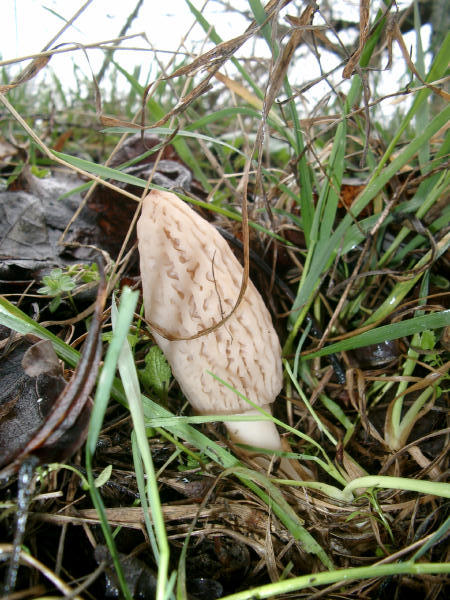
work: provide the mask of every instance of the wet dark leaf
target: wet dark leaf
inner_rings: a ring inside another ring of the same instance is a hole
[[[82,248],[69,248],[58,243],[60,237],[81,202],[80,194],[76,194],[66,198],[60,198],[84,182],[72,175],[56,175],[49,178],[39,179],[33,176],[29,171],[25,171],[22,180],[22,189],[18,191],[8,191],[0,194],[0,278],[13,281],[18,279],[35,278],[35,271],[81,262],[92,261],[96,255],[93,250]],[[95,216],[88,209],[84,209],[64,241],[85,244],[95,243]]]
[[[166,479],[164,483],[184,496],[196,500],[201,501],[214,483],[214,479],[203,475],[193,474],[186,474],[181,477]]]
[[[61,365],[50,341],[48,340],[41,340],[25,351],[22,360],[22,366],[26,374],[30,377],[36,377],[42,374],[55,375],[61,375]]]
[[[189,550],[186,565],[186,571],[188,575],[187,582],[189,588],[191,576],[194,579],[205,577],[218,580],[224,585],[228,585],[233,582],[236,583],[244,576],[250,564],[250,554],[247,546],[231,538],[225,536],[222,536],[211,539],[205,539],[197,545]]]
[[[21,363],[28,344],[22,343],[0,361],[0,379],[2,383],[2,389],[0,393],[0,400],[3,406],[9,406],[9,410],[0,422],[0,466],[5,466],[17,456],[43,424],[46,414],[46,408],[48,404],[54,402],[65,385],[65,381],[61,378],[45,376],[41,374],[37,377],[29,377],[24,371]],[[44,402],[38,392],[46,394]]]
[[[0,472],[0,477],[7,477],[17,471],[21,463],[29,456],[36,456],[41,463],[52,461],[63,461],[81,445],[86,437],[90,411],[92,402],[89,397],[95,382],[101,356],[101,341],[100,334],[101,320],[106,294],[106,284],[102,269],[101,278],[94,314],[79,363],[71,380],[67,385],[61,373],[57,372],[55,362],[47,345],[40,342],[29,351],[24,342],[0,361],[0,378],[4,384],[2,391],[2,400],[9,408],[0,423]],[[39,374],[31,377],[25,373],[22,363],[23,358],[28,368]],[[34,356],[36,370],[29,364]]]
[[[219,582],[212,579],[202,578],[198,578],[196,579],[190,580],[188,588],[190,593],[194,596],[196,600],[215,600],[222,597],[224,592],[223,587]]]
[[[153,600],[155,597],[157,579],[153,571],[142,561],[135,557],[127,556],[119,552],[119,557],[125,578],[132,597],[136,600]],[[99,544],[95,549],[95,559],[99,564],[103,562],[105,565],[105,575],[106,579],[105,588],[105,596],[108,598],[120,598],[120,587],[114,567],[107,547]]]
[[[351,353],[352,357],[360,368],[373,369],[387,364],[398,358],[400,354],[398,340],[392,340],[359,348],[357,351]]]

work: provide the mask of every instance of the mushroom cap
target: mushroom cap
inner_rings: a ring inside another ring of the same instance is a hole
[[[137,227],[144,304],[146,319],[175,337],[189,337],[220,322],[234,307],[240,291],[243,269],[224,239],[211,224],[197,214],[174,194],[154,190],[145,198]],[[242,413],[252,409],[247,402],[212,376],[208,371],[225,381],[244,396],[260,406],[272,403],[282,388],[281,348],[268,311],[253,283],[249,281],[241,303],[235,312],[225,323],[210,333],[193,340],[167,340],[152,329],[152,333],[171,366],[174,375],[187,399],[199,413],[210,414]]]

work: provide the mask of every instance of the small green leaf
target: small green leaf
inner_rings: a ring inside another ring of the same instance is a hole
[[[34,176],[39,178],[42,179],[49,176],[51,173],[50,169],[45,168],[41,168],[36,165],[32,165],[31,168],[31,172]]]
[[[37,291],[39,294],[48,295],[53,295],[52,293],[53,289],[48,285],[45,285],[37,290]]]
[[[430,330],[424,330],[421,335],[421,348],[425,350],[432,350],[435,346],[436,341],[436,337],[434,332]]]
[[[112,471],[112,466],[111,464],[109,465],[103,469],[99,476],[95,479],[95,487],[98,488],[102,487],[106,482],[110,479]]]
[[[61,290],[64,291],[69,291],[73,290],[76,284],[75,283],[71,277],[67,275],[63,275],[59,280],[59,285]]]
[[[42,281],[45,285],[38,289],[38,293],[47,295],[56,296],[60,295],[63,292],[68,292],[74,289],[76,285],[76,281],[69,275],[63,273],[62,269],[58,268],[52,270],[50,274],[43,277]]]
[[[62,296],[58,295],[53,298],[49,305],[49,309],[51,313],[55,312],[58,308],[61,302],[61,297]]]
[[[92,265],[88,267],[82,268],[80,272],[83,283],[89,283],[93,281],[97,281],[99,280],[99,276],[97,264],[93,263]]]
[[[161,398],[166,391],[172,375],[170,367],[167,362],[164,355],[158,346],[155,345],[150,348],[145,358],[145,368],[138,371],[142,382],[145,387],[153,389]]]

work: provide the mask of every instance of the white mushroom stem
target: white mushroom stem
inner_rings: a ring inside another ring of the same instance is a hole
[[[225,423],[231,438],[234,442],[243,444],[257,448],[261,448],[273,450],[282,450],[280,436],[274,422],[269,420],[256,421],[226,421]],[[242,414],[242,416],[260,415],[259,411],[252,409]],[[261,408],[270,413],[270,405],[264,405]]]
[[[184,394],[196,411],[202,414],[258,414],[258,410],[250,409],[245,397],[270,412],[270,405],[281,391],[283,380],[280,344],[267,309],[260,295],[252,283],[248,282],[245,294],[239,306],[226,322],[209,333],[194,339],[186,339],[220,323],[235,305],[240,292],[243,269],[226,242],[214,227],[173,194],[154,190],[143,201],[142,214],[137,225],[143,295],[146,316],[155,340],[163,351]],[[270,421],[226,422],[227,427],[233,439],[247,445],[278,451],[283,447],[276,426]],[[166,332],[165,337],[157,331]]]
[[[231,440],[236,443],[241,444],[255,448],[255,453],[258,448],[270,450],[285,451],[290,451],[287,442],[284,446],[274,422],[270,420],[263,420],[261,421],[226,421],[225,424],[229,433]],[[295,470],[295,461],[282,457],[278,464],[277,472],[273,474],[278,477],[283,477],[283,473],[290,478],[296,480],[301,480],[305,478],[310,478],[308,473],[302,469]],[[256,457],[256,461],[266,469],[269,464],[271,458],[261,454]],[[259,415],[259,411],[253,409],[241,414],[242,416]],[[261,407],[270,414],[271,410],[269,404]],[[246,450],[251,454],[252,450]]]

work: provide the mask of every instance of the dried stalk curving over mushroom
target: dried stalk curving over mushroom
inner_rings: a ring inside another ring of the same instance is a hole
[[[281,348],[268,311],[253,283],[249,281],[240,305],[222,324],[223,319],[232,311],[240,292],[243,269],[224,239],[211,224],[202,218],[174,194],[154,190],[143,201],[142,212],[137,227],[145,315],[157,343],[163,351],[184,394],[196,411],[202,414],[243,415],[256,415],[261,414],[241,397],[210,374],[224,381],[241,394],[270,413],[270,406],[282,388]],[[281,439],[274,423],[270,420],[224,422],[233,441],[251,446],[273,450],[282,450]],[[288,460],[282,459],[282,469],[293,477],[299,478]],[[195,337],[206,329],[211,332]]]

